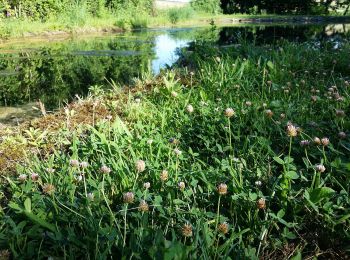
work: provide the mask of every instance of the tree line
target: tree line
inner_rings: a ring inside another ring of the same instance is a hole
[[[328,14],[333,11],[342,10],[345,15],[349,12],[350,0],[221,0],[221,7],[225,13],[237,13],[258,14],[264,12],[271,14]]]
[[[82,7],[91,15],[96,16],[100,16],[105,12],[115,12],[124,10],[137,9],[147,12],[151,12],[153,8],[153,4],[154,0],[0,0],[0,8],[3,18],[8,18],[12,17],[21,18],[25,18],[35,20],[46,20],[51,17],[63,13],[69,13],[71,9],[77,6]]]
[[[216,13],[220,11],[230,14],[234,13],[255,14],[313,14],[317,15],[324,14],[329,14],[335,11],[340,11],[346,16],[350,10],[350,0],[193,0],[192,5],[196,8],[204,10],[208,12]]]
[[[53,16],[64,13],[69,13],[76,6],[83,6],[91,16],[101,16],[107,12],[125,12],[125,10],[133,10],[141,11],[145,13],[154,14],[154,0],[0,0],[0,11],[3,18],[13,17],[44,21]],[[265,14],[329,14],[333,11],[340,10],[346,16],[350,10],[350,0],[192,0],[192,7],[196,9],[211,13],[217,13],[221,12],[226,13]]]

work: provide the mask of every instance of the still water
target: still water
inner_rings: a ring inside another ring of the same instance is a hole
[[[123,33],[111,35],[80,36],[58,39],[25,40],[15,43],[7,43],[0,45],[0,124],[16,124],[24,120],[36,116],[32,108],[37,100],[41,100],[48,110],[52,110],[71,100],[76,95],[86,95],[90,86],[99,85],[108,86],[108,82],[113,81],[125,85],[131,83],[133,78],[140,76],[144,72],[151,71],[156,74],[177,61],[180,49],[188,46],[193,42],[209,41],[213,44],[223,47],[238,43],[242,39],[249,42],[253,41],[257,44],[272,44],[281,38],[291,41],[304,41],[317,42],[327,39],[334,42],[336,48],[350,29],[350,25],[338,24],[334,25],[265,25],[252,25],[246,26],[173,29],[146,30],[129,33]]]

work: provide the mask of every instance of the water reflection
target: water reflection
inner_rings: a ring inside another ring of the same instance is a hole
[[[175,63],[179,56],[176,53],[177,48],[182,48],[187,46],[190,42],[190,40],[178,39],[174,38],[167,34],[162,34],[164,35],[160,35],[155,38],[155,45],[154,50],[156,54],[156,58],[153,60],[152,65],[152,69],[154,73],[158,74],[160,70],[168,65]]]
[[[172,65],[178,58],[176,50],[192,43],[204,41],[223,46],[238,43],[241,39],[258,44],[273,44],[278,40],[282,38],[289,41],[321,41],[325,39],[332,39],[337,45],[349,31],[350,25],[266,26],[254,26],[250,25],[242,27],[177,29],[169,30],[148,30],[131,33],[84,38],[69,39],[62,41],[37,43],[33,42],[0,46],[0,106],[15,106],[41,100],[49,110],[56,108],[63,102],[68,101],[77,94],[85,95],[91,85],[106,85],[107,79],[127,85],[133,78],[138,76],[144,71],[148,70],[150,60],[152,72],[157,73],[167,65]]]

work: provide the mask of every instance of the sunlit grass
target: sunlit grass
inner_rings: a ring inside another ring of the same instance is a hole
[[[33,258],[64,257],[93,259],[124,256],[169,259],[199,258],[204,259],[265,259],[303,255],[309,257],[321,252],[343,256],[349,243],[350,212],[349,139],[349,43],[344,41],[341,49],[335,49],[328,43],[319,48],[309,43],[287,43],[282,40],[275,46],[260,46],[246,43],[221,50],[209,44],[197,44],[191,47],[197,51],[185,50],[181,61],[192,69],[173,69],[153,78],[146,75],[135,81],[135,87],[121,89],[113,84],[113,90],[105,91],[95,87],[85,101],[79,100],[77,104],[93,104],[90,113],[79,114],[78,106],[66,107],[60,129],[53,131],[47,118],[36,124],[38,129],[30,129],[22,133],[23,150],[27,152],[12,175],[5,175],[1,192],[2,199],[0,235],[0,247],[15,258],[28,257]],[[84,125],[78,122],[91,122]]]

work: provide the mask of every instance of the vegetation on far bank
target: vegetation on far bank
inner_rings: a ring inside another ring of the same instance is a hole
[[[4,39],[13,37],[30,36],[44,34],[50,34],[78,32],[111,31],[130,30],[150,27],[173,26],[182,26],[207,23],[213,19],[216,23],[227,22],[227,18],[251,18],[262,17],[279,18],[291,15],[345,15],[349,12],[339,11],[347,8],[347,1],[339,2],[336,8],[332,5],[333,9],[323,6],[323,2],[311,4],[303,0],[304,4],[297,2],[291,5],[274,5],[284,9],[279,11],[271,9],[258,2],[223,1],[214,0],[208,1],[196,0],[186,7],[163,10],[156,9],[153,0],[132,1],[116,0],[105,0],[93,1],[89,0],[75,1],[64,0],[56,1],[34,1],[30,0],[14,1],[3,0],[0,4],[0,38]],[[299,9],[303,5],[307,9]]]
[[[234,47],[219,49],[211,44],[194,43],[189,50],[184,49],[179,64],[188,68],[165,71],[156,77],[146,73],[129,88],[121,88],[115,83],[110,91],[94,86],[88,98],[78,100],[58,113],[48,115],[31,123],[2,135],[1,152],[1,174],[0,243],[1,255],[16,258],[39,258],[104,259],[112,257],[172,259],[274,259],[322,256],[326,259],[343,259],[349,252],[350,205],[349,114],[350,96],[349,43],[345,40],[338,49],[330,41],[316,45],[280,40],[277,45],[261,45],[242,42]],[[22,153],[7,157],[19,147]]]

